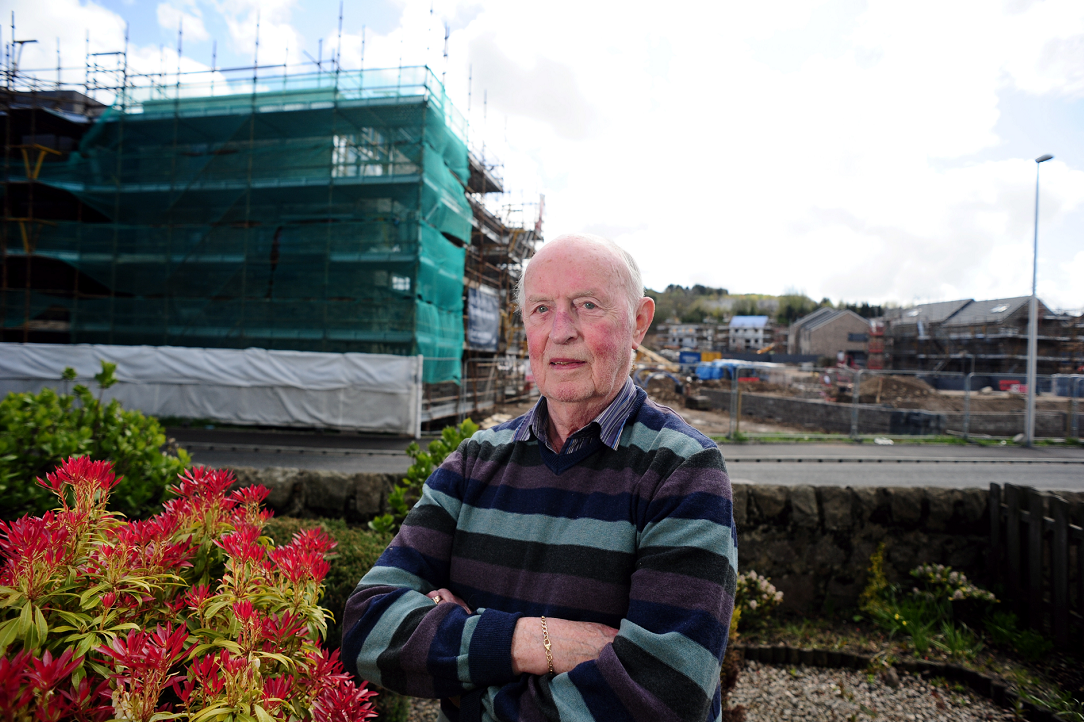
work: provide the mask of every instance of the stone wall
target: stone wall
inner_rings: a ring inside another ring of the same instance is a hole
[[[734,519],[738,530],[740,571],[754,570],[769,577],[784,594],[783,610],[798,613],[854,607],[865,582],[870,557],[882,541],[886,544],[886,571],[891,581],[907,583],[909,570],[922,563],[942,563],[962,571],[978,583],[986,583],[986,556],[989,535],[988,490],[911,487],[869,488],[734,484]],[[387,496],[400,475],[269,468],[234,467],[239,487],[259,483],[271,489],[266,504],[279,515],[309,518],[333,517],[360,524],[385,511]],[[1070,501],[1084,502],[1084,493],[1058,492]]]
[[[404,475],[379,473],[349,473],[274,467],[259,469],[248,467],[232,467],[239,487],[262,484],[271,491],[264,505],[273,509],[276,515],[306,518],[341,518],[353,523],[364,523],[387,510],[387,497],[394,485]]]
[[[890,582],[908,583],[910,570],[923,563],[948,564],[980,584],[987,583],[986,560],[989,536],[988,489],[954,489],[923,487],[859,488],[734,484],[734,513],[738,530],[740,571],[754,570],[769,577],[784,594],[783,610],[799,613],[853,607],[865,583],[870,557],[882,541],[886,543],[885,570]],[[1072,501],[1084,501],[1084,493],[1058,493]]]

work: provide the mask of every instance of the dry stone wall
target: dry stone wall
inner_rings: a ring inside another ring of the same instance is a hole
[[[886,544],[886,571],[891,582],[908,583],[909,570],[922,563],[942,563],[961,571],[980,584],[988,583],[985,566],[989,535],[988,490],[921,487],[865,488],[734,484],[734,519],[738,530],[740,571],[754,570],[769,577],[784,594],[783,610],[802,613],[854,607],[865,583],[869,559],[882,541]],[[360,524],[387,510],[387,497],[400,475],[269,468],[234,467],[238,487],[259,483],[271,489],[266,504],[279,515],[310,518],[333,517]],[[1084,502],[1084,493],[1058,492],[1069,500]]]
[[[990,528],[987,489],[951,489],[931,487],[829,487],[734,484],[734,510],[739,542],[739,570],[754,570],[769,577],[784,594],[783,610],[800,613],[854,607],[865,584],[870,558],[882,541],[886,545],[885,568],[889,581],[908,585],[910,570],[923,563],[947,564],[981,584],[989,584],[986,565]],[[1073,501],[1084,501],[1084,493],[1058,493]]]
[[[402,474],[368,473],[349,473],[276,467],[258,469],[251,467],[232,467],[239,488],[259,483],[271,490],[265,504],[278,515],[305,518],[341,518],[353,523],[364,523],[387,510],[387,498],[395,483],[401,478]]]

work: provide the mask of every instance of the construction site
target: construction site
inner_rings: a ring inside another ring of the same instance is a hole
[[[132,73],[126,52],[87,54],[84,81],[78,86],[61,85],[9,63],[0,97],[4,150],[0,302],[3,342],[232,349],[422,357],[420,422],[460,417],[525,393],[525,336],[508,300],[527,260],[542,241],[542,203],[508,204],[499,161],[474,150],[467,122],[447,97],[442,81],[427,67],[372,69],[254,67],[170,76]]]

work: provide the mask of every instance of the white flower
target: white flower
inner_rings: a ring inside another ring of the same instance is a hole
[[[749,603],[749,608],[754,611],[755,611],[758,605],[756,600],[751,600]]]

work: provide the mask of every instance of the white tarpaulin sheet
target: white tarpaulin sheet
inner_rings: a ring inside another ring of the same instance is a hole
[[[117,398],[125,406],[151,415],[211,419],[226,423],[278,426],[330,427],[417,435],[420,430],[422,357],[352,353],[341,354],[255,349],[238,350],[177,347],[0,343],[0,395],[62,386],[61,375],[65,367],[75,368],[79,382],[98,392],[92,376],[100,372],[102,360],[118,364],[115,374],[119,382],[105,392],[105,398]]]

